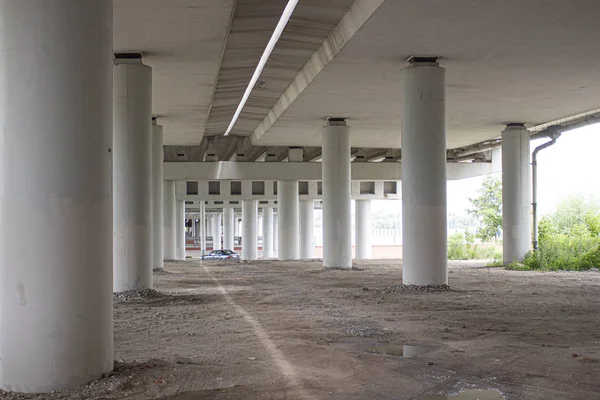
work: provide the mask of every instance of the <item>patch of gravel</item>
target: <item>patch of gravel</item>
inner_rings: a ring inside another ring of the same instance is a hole
[[[153,289],[144,289],[142,290],[132,290],[115,293],[113,293],[113,302],[117,304],[123,303],[132,302],[143,300],[150,300],[161,299],[169,296]]]
[[[428,293],[443,292],[447,292],[454,291],[447,285],[434,286],[432,285],[425,286],[413,285],[409,285],[399,284],[401,285],[390,286],[378,292],[383,293],[387,293],[410,292],[424,292]]]
[[[121,398],[146,390],[148,385],[156,387],[164,386],[164,384],[162,376],[166,375],[164,370],[171,370],[173,364],[159,359],[152,359],[145,362],[135,362],[126,363],[122,361],[115,361],[113,370],[100,379],[79,387],[73,389],[57,390],[50,393],[30,393],[8,392],[0,390],[0,399],[5,400],[68,400]]]

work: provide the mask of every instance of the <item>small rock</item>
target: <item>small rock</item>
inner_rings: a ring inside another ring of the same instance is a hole
[[[427,364],[429,366],[434,365],[434,363],[430,361],[428,361]]]
[[[254,361],[258,358],[254,357],[246,357],[247,359],[251,361]]]
[[[590,271],[597,272],[600,270],[597,268],[591,268]]]

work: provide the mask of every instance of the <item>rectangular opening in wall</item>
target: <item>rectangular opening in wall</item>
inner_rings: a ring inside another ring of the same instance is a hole
[[[360,182],[360,194],[375,194],[375,182]]]
[[[317,184],[317,193],[318,195],[322,195],[322,181],[318,181]]]
[[[397,182],[393,181],[389,182],[389,181],[385,182],[384,183],[384,188],[383,186],[384,191],[384,195],[387,194],[397,194]]]
[[[268,200],[263,200],[259,201],[259,204],[264,205],[262,204],[267,204],[269,203]]]
[[[252,181],[252,195],[264,195],[265,193],[265,182],[263,181]]]
[[[239,204],[239,201],[229,201],[230,206],[231,205],[235,205]]]
[[[208,194],[211,195],[220,195],[220,182],[218,181],[209,181],[208,184]]]
[[[309,182],[307,181],[299,181],[299,195],[308,195],[309,193]]]
[[[196,181],[187,181],[186,184],[186,193],[189,195],[198,195],[198,182]]]
[[[192,205],[195,203],[192,201],[185,201],[185,204],[188,205]]]
[[[277,181],[274,181],[273,184],[273,194],[276,195],[277,195],[278,191],[277,193],[278,186],[277,185]]]
[[[214,204],[217,205],[222,205],[225,203],[222,201],[214,201]]]
[[[241,181],[231,181],[230,184],[231,191],[231,195],[241,195],[242,193],[242,185]]]

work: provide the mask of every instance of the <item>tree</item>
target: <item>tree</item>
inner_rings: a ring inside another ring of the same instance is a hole
[[[550,220],[556,229],[557,233],[565,234],[569,234],[580,226],[584,226],[592,236],[598,236],[600,229],[600,224],[598,211],[599,209],[596,203],[593,199],[589,199],[582,196],[570,196],[561,200],[557,206],[556,211],[550,216]]]
[[[478,190],[478,197],[469,199],[472,208],[467,211],[476,217],[482,222],[482,226],[478,230],[477,235],[484,243],[492,239],[497,240],[499,234],[502,227],[502,186],[501,179],[497,176],[489,176],[482,182],[482,186]]]

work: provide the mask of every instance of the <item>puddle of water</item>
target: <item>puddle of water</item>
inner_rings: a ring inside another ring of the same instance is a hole
[[[429,352],[431,350],[429,347],[414,345],[405,345],[383,344],[378,344],[370,349],[369,350],[370,352],[385,355],[395,356],[399,357],[410,358]]]
[[[419,397],[418,396],[417,400],[505,400],[504,396],[500,392],[492,390],[466,390],[457,395],[430,395]]]

